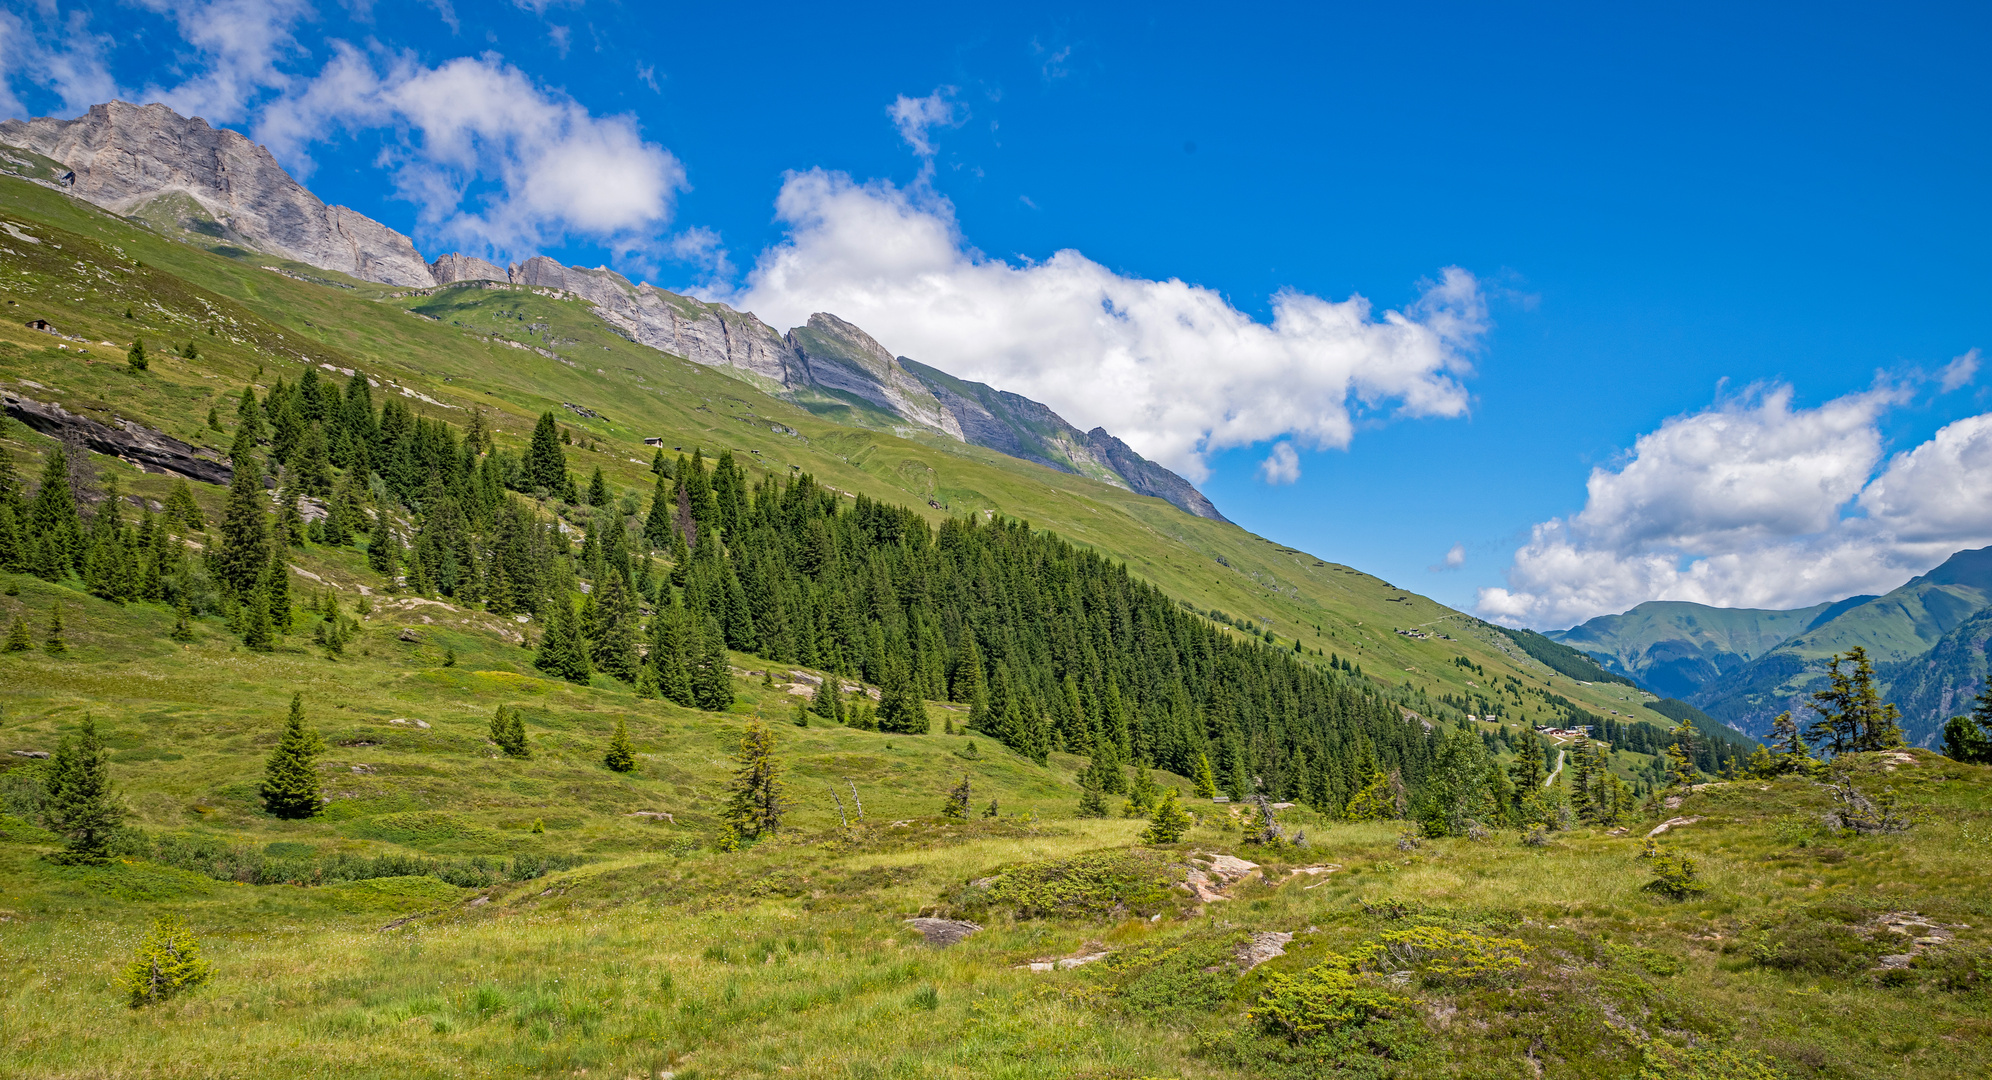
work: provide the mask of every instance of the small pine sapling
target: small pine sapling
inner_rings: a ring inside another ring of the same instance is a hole
[[[156,918],[150,931],[140,943],[132,960],[123,973],[120,986],[128,1005],[133,1008],[159,1003],[207,981],[212,969],[189,930],[173,916]]]
[[[1181,807],[1175,789],[1168,789],[1157,804],[1151,816],[1149,825],[1141,835],[1142,842],[1152,844],[1170,844],[1180,842],[1194,821],[1193,817]]]
[[[128,365],[133,372],[143,372],[150,366],[142,340],[135,340],[127,353]]]
[[[634,770],[637,764],[634,750],[629,737],[625,721],[618,719],[616,728],[604,760],[608,768],[619,773],[628,773]]]
[[[33,646],[30,633],[24,618],[18,614],[3,645],[0,645],[0,652],[27,652]]]
[[[993,797],[983,813],[983,818],[996,818],[1000,816],[1000,809],[998,800]]]
[[[67,652],[67,645],[64,636],[65,628],[62,616],[61,603],[55,603],[52,608],[43,643],[43,650],[51,656],[59,656]]]
[[[948,790],[940,816],[947,819],[966,819],[969,815],[971,794],[969,775],[964,773],[959,784]]]

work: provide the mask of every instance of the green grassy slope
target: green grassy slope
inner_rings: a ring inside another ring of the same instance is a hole
[[[1204,802],[1184,844],[1141,846],[1139,821],[1077,819],[1076,757],[1039,767],[988,740],[794,725],[787,671],[735,654],[737,705],[721,714],[643,700],[606,677],[585,688],[536,677],[516,622],[437,601],[385,594],[356,551],[307,547],[292,554],[298,600],[329,592],[363,627],[337,659],[295,634],[274,654],[249,653],[216,619],[197,620],[191,643],[168,639],[173,614],[151,604],[117,605],[31,577],[0,574],[0,628],[62,608],[69,651],[0,654],[0,958],[0,1075],[29,1077],[506,1076],[1177,1078],[1261,1076],[1972,1076],[1992,1064],[1992,1009],[1984,994],[1992,772],[1919,755],[1857,762],[1864,790],[1891,788],[1922,818],[1910,833],[1866,840],[1821,829],[1830,794],[1807,782],[1717,785],[1644,809],[1627,831],[1573,828],[1532,847],[1512,833],[1411,845],[1400,823],[1333,823],[1299,806],[1280,813],[1309,847],[1247,845],[1240,809]],[[459,421],[481,408],[513,450],[549,407],[588,445],[569,454],[584,477],[598,464],[623,492],[648,492],[646,436],[745,455],[759,471],[807,470],[831,486],[945,514],[1012,513],[1114,556],[1189,603],[1347,657],[1436,713],[1552,721],[1562,698],[1599,715],[1663,723],[1637,689],[1555,675],[1495,628],[1350,569],[1114,488],[957,444],[851,428],[714,372],[628,344],[570,301],[505,286],[411,294],[198,250],[15,181],[0,181],[0,217],[38,239],[0,244],[0,383],[99,417],[125,416],[213,446],[244,382],[297,378],[306,362],[364,369],[423,412]],[[109,740],[112,777],[144,840],[105,866],[52,861],[52,838],[17,813],[40,759],[89,714]],[[1257,1032],[1260,997],[1335,955],[1372,957],[1354,981],[1387,1016],[1302,1047]],[[729,757],[754,715],[773,723],[790,802],[788,829],[742,853],[713,850]],[[183,918],[215,964],[213,982],[161,1007],[126,1009],[112,984],[152,918]],[[328,743],[318,770],[329,803],[316,818],[284,822],[262,811],[256,786],[293,692]],[[1700,819],[1662,839],[1697,860],[1706,892],[1680,902],[1649,893],[1640,837],[1675,814]],[[1264,864],[1202,908],[1177,886],[1201,852]],[[1884,917],[1913,909],[1952,936],[1897,974],[1875,966],[1904,945]],[[930,949],[904,921],[923,914],[972,918],[984,928],[950,950]],[[95,456],[87,470],[144,499],[163,500],[173,481]],[[505,759],[485,736],[499,705],[523,710],[532,758]],[[0,441],[32,477],[50,441],[8,422]],[[1247,973],[1238,948],[1266,932],[1294,933],[1283,955]],[[601,757],[618,721],[632,733],[638,769],[612,774]],[[979,818],[940,821],[942,791],[966,775]],[[1490,947],[1520,961],[1494,979],[1457,977]],[[122,356],[134,334],[148,340],[152,369],[134,376]],[[1615,750],[1608,763],[1623,777],[1648,775],[1652,759]],[[363,859],[401,872],[349,881],[338,870]],[[1106,952],[1096,964],[1040,973],[1027,965]],[[36,315],[91,343],[47,337],[20,325]],[[223,492],[193,485],[212,521]],[[937,731],[962,714],[929,702]]]
[[[551,407],[595,448],[570,455],[577,474],[602,466],[612,486],[648,497],[647,436],[664,437],[667,447],[733,448],[755,472],[806,470],[831,487],[922,509],[931,520],[969,513],[1009,514],[1116,557],[1174,596],[1273,631],[1281,640],[1350,657],[1374,677],[1436,696],[1474,689],[1451,660],[1460,654],[1599,710],[1624,699],[1556,676],[1488,625],[1354,569],[1178,510],[1162,501],[936,436],[894,434],[835,422],[844,404],[817,412],[781,401],[727,375],[633,344],[612,332],[579,302],[521,287],[472,285],[418,292],[364,283],[250,254],[231,259],[155,233],[36,185],[0,177],[0,216],[53,227],[48,247],[18,244],[0,254],[0,293],[22,317],[0,324],[0,377],[30,396],[138,420],[190,441],[225,447],[228,436],[202,426],[210,404],[229,416],[243,383],[301,376],[304,362],[366,371],[418,409],[461,423],[481,408],[504,446],[521,447],[537,414]],[[142,380],[122,370],[123,348],[135,335],[149,340],[157,361]],[[116,346],[63,346],[19,325],[32,314],[51,319],[63,332]],[[197,339],[201,359],[184,362],[159,346]],[[561,407],[568,402],[601,414],[595,421]]]
[[[1761,655],[1808,627],[1833,604],[1793,610],[1731,609],[1677,601],[1649,601],[1619,615],[1600,616],[1567,630],[1548,633],[1551,639],[1601,657],[1614,669],[1676,696],[1692,693],[1701,685]]]

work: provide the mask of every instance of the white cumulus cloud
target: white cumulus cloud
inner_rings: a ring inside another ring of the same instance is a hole
[[[0,113],[13,117],[28,119],[28,108],[15,96],[12,87],[19,82],[56,94],[66,114],[79,114],[90,106],[117,97],[116,84],[107,67],[105,55],[113,45],[110,37],[91,30],[87,13],[76,9],[63,14],[52,4],[23,5],[21,11],[0,11]]]
[[[502,257],[523,257],[575,235],[625,250],[652,250],[674,210],[676,194],[686,186],[683,166],[667,149],[645,140],[632,116],[597,116],[565,94],[543,88],[497,55],[457,58],[430,68],[406,53],[372,57],[345,43],[334,43],[335,56],[309,84],[269,106],[255,132],[291,164],[306,165],[311,145],[332,131],[386,129],[398,135],[381,159],[401,196],[418,206],[418,234]]]
[[[1297,452],[1289,442],[1281,441],[1273,445],[1268,456],[1261,464],[1259,471],[1262,478],[1269,484],[1278,485],[1296,483],[1301,476],[1301,468]]]
[[[951,100],[957,88],[943,85],[921,99],[898,95],[887,111],[899,133],[916,154],[925,159],[932,159],[937,151],[928,134],[936,127],[958,127],[969,118],[968,110]]]
[[[1910,450],[1885,458],[1879,422],[1884,411],[1907,400],[1907,390],[1886,385],[1807,408],[1793,408],[1790,386],[1761,387],[1695,414],[1672,418],[1637,441],[1626,461],[1591,472],[1586,505],[1578,514],[1537,524],[1507,570],[1508,587],[1481,589],[1478,608],[1489,617],[1512,624],[1563,626],[1655,599],[1683,600],[1725,607],[1798,607],[1849,595],[1890,590],[1961,549],[1992,545],[1992,414],[1958,419]]]
[[[1939,377],[1941,392],[1948,393],[1956,390],[1968,384],[1974,379],[1981,362],[1980,349],[1974,348],[1961,355],[1954,358],[1941,370]]]
[[[1444,417],[1463,415],[1470,401],[1460,379],[1471,372],[1469,355],[1488,326],[1486,306],[1474,276],[1449,267],[1406,310],[1378,312],[1360,295],[1338,302],[1291,290],[1274,296],[1271,323],[1255,321],[1213,290],[1177,280],[1153,280],[1117,273],[1070,249],[1041,262],[994,259],[970,247],[960,233],[951,203],[920,182],[905,188],[819,169],[788,175],[776,203],[789,235],[760,256],[743,290],[726,298],[780,328],[802,324],[812,312],[830,312],[858,324],[896,353],[1045,402],[1079,427],[1103,426],[1143,454],[1196,480],[1205,477],[1207,452],[1289,437],[1312,447],[1346,447],[1354,433],[1357,412]]]
[[[138,4],[173,21],[191,54],[182,58],[182,66],[191,70],[186,79],[172,86],[147,86],[144,97],[167,104],[184,115],[200,116],[215,124],[233,123],[246,119],[258,97],[268,91],[281,91],[291,85],[293,77],[278,66],[281,62],[304,53],[295,36],[296,25],[314,14],[307,0],[137,0]]]

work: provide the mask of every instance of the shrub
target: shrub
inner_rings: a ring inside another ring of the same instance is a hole
[[[1172,878],[1158,858],[1127,852],[1102,852],[1065,859],[1016,865],[954,891],[951,905],[969,916],[995,909],[1010,909],[1017,918],[1093,918],[1124,911],[1145,916],[1173,908]]]
[[[1297,975],[1267,973],[1265,988],[1248,1016],[1265,1033],[1298,1043],[1364,1026],[1374,1020],[1391,1018],[1412,1007],[1411,1000],[1367,985],[1360,976],[1350,970],[1353,961],[1333,956]]]
[[[211,965],[202,955],[190,932],[176,919],[169,916],[156,919],[151,930],[141,942],[121,981],[123,995],[131,1007],[136,1008],[160,1002],[206,981],[211,973]]]
[[[1706,887],[1701,881],[1696,863],[1687,855],[1659,854],[1653,857],[1653,867],[1654,879],[1646,885],[1645,889],[1676,900],[1683,900],[1706,891]]]
[[[1839,918],[1850,913],[1823,907],[1814,907],[1790,914],[1782,922],[1766,927],[1750,938],[1750,958],[1758,965],[1782,971],[1820,975],[1849,975],[1872,968],[1886,949]]]
[[[1525,955],[1531,948],[1519,939],[1486,937],[1468,931],[1456,931],[1436,926],[1422,926],[1383,932],[1376,941],[1359,951],[1361,965],[1370,969],[1413,970],[1428,984],[1453,986],[1504,983],[1526,968]]]
[[[1193,817],[1179,805],[1176,792],[1170,788],[1152,813],[1150,825],[1141,834],[1141,841],[1148,844],[1170,844],[1179,842],[1194,821]]]
[[[1659,1040],[1652,1040],[1641,1048],[1641,1068],[1635,1080],[1785,1080],[1788,1074],[1754,1053],[1707,1047],[1677,1048]]]

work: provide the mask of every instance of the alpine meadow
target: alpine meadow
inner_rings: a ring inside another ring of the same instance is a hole
[[[1559,630],[1475,615],[1234,523],[1132,431],[1082,430],[1045,403],[905,357],[836,310],[784,331],[703,291],[674,292],[548,258],[423,257],[407,235],[313,194],[262,144],[167,106],[112,102],[0,128],[0,963],[0,1075],[25,1078],[496,1077],[1187,1080],[1415,1077],[1688,1080],[1992,1076],[1992,702],[1984,670],[1992,600],[1969,550],[1884,597],[1760,609],[1662,600]],[[1393,509],[1351,498],[1337,513],[1381,520]]]

